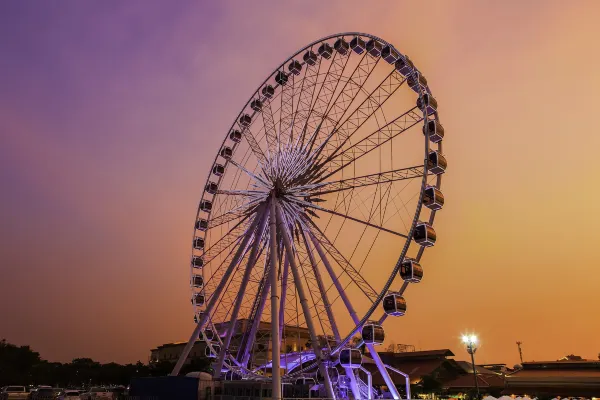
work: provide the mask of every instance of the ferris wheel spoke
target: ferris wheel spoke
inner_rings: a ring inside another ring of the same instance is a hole
[[[301,194],[312,197],[348,190],[360,188],[373,185],[382,185],[393,182],[403,180],[422,178],[424,170],[423,166],[414,166],[412,167],[402,168],[394,170],[351,178],[334,181],[318,183],[299,187],[295,189]]]
[[[265,260],[263,271],[264,271],[260,286],[254,301],[250,317],[252,324],[249,330],[244,335],[236,358],[246,367],[250,356],[250,350],[253,348],[259,326],[271,285],[269,277],[269,273],[270,255]]]
[[[314,93],[317,86],[320,67],[321,65],[321,58],[318,58],[314,65],[310,65],[306,64],[306,66],[304,77],[298,98],[296,112],[294,113],[292,134],[295,132],[302,132],[306,127],[311,108]],[[301,144],[303,139],[301,135],[298,135],[297,142]]]
[[[326,162],[331,164],[331,170],[320,179],[324,180],[348,166],[353,164],[357,160],[370,152],[379,148],[383,145],[422,121],[423,121],[423,115],[415,110],[419,108],[414,107],[385,125],[354,144],[350,146],[340,153],[342,146],[339,146],[328,158]]]
[[[320,255],[322,251],[323,247],[337,263],[343,271],[361,291],[371,303],[375,302],[378,294],[375,290],[362,275],[344,256],[327,237],[314,223],[308,228],[309,235]]]
[[[310,245],[306,237],[305,228],[300,228],[302,229],[301,234],[302,238],[310,264],[312,268],[313,274],[315,278],[325,311],[329,320],[332,332],[336,342],[340,341],[340,335],[330,302],[328,298],[327,292],[324,286],[323,281],[318,268],[317,263],[312,252]]]
[[[381,108],[386,101],[405,83],[405,78],[396,71],[394,69],[373,91],[359,104],[355,110],[348,115],[342,123],[337,126],[330,135],[327,145],[330,155],[339,150],[362,125]]]
[[[251,121],[249,125],[243,124],[238,119],[237,124],[239,128],[242,135],[246,140],[250,148],[258,161],[262,166],[267,165],[267,160],[255,136],[252,132],[250,128],[252,125]]]
[[[332,322],[332,318],[325,319],[324,317],[329,315],[326,306],[325,300],[321,294],[321,282],[319,282],[314,270],[312,263],[308,265],[307,261],[310,261],[309,250],[304,245],[303,241],[299,238],[297,238],[298,245],[296,247],[296,253],[299,265],[307,287],[312,305],[310,309],[315,311],[318,322],[324,335],[333,330]],[[330,348],[330,344],[328,342],[326,347]]]
[[[262,107],[261,113],[262,117],[268,149],[271,154],[275,154],[277,147],[277,133],[274,119],[273,115],[272,102],[275,99],[265,98]]]
[[[324,207],[318,206],[309,202],[299,200],[295,199],[290,200],[292,201],[301,204],[306,207],[321,211],[357,222],[367,226],[372,227],[385,232],[408,239],[407,235],[384,227],[370,222],[362,220],[358,218],[329,209]]]

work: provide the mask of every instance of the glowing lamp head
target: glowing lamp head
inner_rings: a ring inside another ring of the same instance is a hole
[[[476,335],[463,335],[462,337],[462,341],[464,344],[475,345],[478,343],[478,339]]]

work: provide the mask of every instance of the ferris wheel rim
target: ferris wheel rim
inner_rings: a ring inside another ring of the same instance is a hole
[[[289,57],[269,74],[265,80],[261,83],[243,107],[228,130],[222,143],[218,150],[223,149],[227,142],[229,133],[235,128],[237,122],[261,88],[283,67],[295,57],[310,48],[318,44],[334,38],[353,36],[358,36],[373,39],[395,48],[392,44],[374,35],[356,32],[344,32],[323,37],[305,46]],[[423,184],[420,191],[417,209],[407,239],[405,243],[406,249],[402,251],[393,273],[391,274],[390,279],[397,274],[400,262],[405,258],[407,250],[411,243],[412,232],[418,220],[422,205],[423,192],[426,185],[428,176],[427,169],[427,162],[424,162]],[[373,310],[361,320],[365,320],[348,334],[343,344],[338,345],[332,353],[333,354],[341,349],[351,336],[358,331],[359,325],[363,325],[372,315],[376,306],[381,302],[385,292],[390,288],[388,284],[386,289],[382,290],[378,296],[379,300],[372,306]],[[425,136],[425,156],[429,151],[429,139]],[[436,211],[432,211],[429,220],[430,225],[434,222]],[[436,188],[441,188],[441,175],[437,175]],[[219,159],[218,152],[212,164],[214,167]],[[423,246],[419,252],[417,260],[421,258],[424,248]],[[211,173],[210,171],[206,180],[207,184],[211,181]],[[201,213],[200,204],[196,216],[197,221]],[[200,203],[205,199],[206,190],[204,190],[201,198]],[[209,222],[212,216],[210,212],[206,218]],[[229,161],[223,166],[227,169]],[[193,238],[197,237],[195,228]],[[441,141],[438,146],[441,152]],[[430,93],[429,86],[425,89]],[[294,377],[293,373],[287,377]],[[418,73],[418,68],[414,68]],[[424,119],[424,124],[428,119]],[[191,275],[194,273],[192,268]]]

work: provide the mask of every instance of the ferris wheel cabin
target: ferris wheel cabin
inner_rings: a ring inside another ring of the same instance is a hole
[[[222,148],[220,153],[221,157],[222,157],[228,160],[229,159],[231,158],[233,154],[233,150],[229,147],[225,146],[227,147]]]
[[[201,210],[205,212],[210,212],[212,209],[212,202],[207,200],[202,200],[200,206]]]
[[[262,109],[262,101],[259,99],[253,99],[250,105],[251,109],[257,112],[260,112]]]
[[[203,277],[200,275],[193,275],[192,280],[192,286],[196,288],[202,288],[204,283]]]
[[[342,367],[349,368],[359,368],[362,364],[362,355],[359,349],[351,348],[345,348],[340,350],[339,357],[339,362]]]
[[[439,175],[444,173],[447,167],[447,162],[444,156],[437,151],[431,151],[428,156],[427,167],[428,171],[436,175]]]
[[[206,337],[206,340],[211,341],[213,340],[215,336],[213,330],[209,328],[204,330],[204,337]]]
[[[287,74],[283,71],[278,71],[275,77],[275,80],[278,84],[282,86],[286,85],[286,84],[288,80],[288,74]]]
[[[220,164],[216,164],[213,168],[213,174],[217,176],[220,176],[224,174],[225,170],[224,166]]]
[[[317,55],[311,50],[310,50],[306,52],[303,57],[304,62],[309,65],[312,66],[316,65],[317,61]]]
[[[405,299],[401,295],[397,293],[390,293],[384,297],[383,302],[382,302],[385,313],[390,316],[401,316],[405,315],[407,307]]]
[[[425,222],[421,222],[416,225],[414,230],[413,237],[416,243],[424,247],[430,247],[434,245],[436,241],[436,233],[433,227],[429,224]]]
[[[263,96],[264,96],[269,99],[270,99],[274,96],[275,90],[272,85],[267,85],[263,87],[261,93],[262,91]]]
[[[312,386],[316,384],[316,380],[314,378],[310,377],[301,377],[297,379],[296,378],[295,384],[298,385],[308,385]]]
[[[395,64],[395,68],[397,72],[404,76],[409,76],[414,70],[414,65],[410,59],[406,56],[405,56],[398,58],[398,59]]]
[[[239,124],[243,127],[247,127],[251,125],[252,120],[251,116],[247,114],[243,114],[240,118],[239,120]]]
[[[400,56],[398,52],[391,46],[390,45],[386,45],[381,51],[381,56],[384,60],[390,64],[394,64],[398,59]]]
[[[366,49],[366,45],[363,39],[357,36],[351,40],[350,45],[351,49],[356,53],[358,54],[362,54],[365,50]]]
[[[425,135],[429,134],[429,140],[434,143],[439,143],[444,137],[444,129],[442,125],[436,120],[429,120],[423,127],[423,132]]]
[[[415,71],[414,73],[409,75],[407,79],[407,83],[409,87],[418,94],[419,94],[421,90],[426,90],[427,86],[427,81],[425,77],[421,74],[419,72]]]
[[[376,40],[372,39],[366,43],[366,49],[371,56],[376,58],[380,56],[381,55],[382,47],[383,47],[381,43]]]
[[[435,113],[436,112],[438,107],[437,100],[432,96],[428,93],[424,93],[426,94],[421,95],[417,101],[417,107],[422,110],[426,112],[427,115],[431,115]]]
[[[204,261],[202,256],[193,256],[192,259],[192,265],[196,268],[200,268],[204,266]]]
[[[430,209],[435,211],[439,210],[443,207],[444,203],[444,196],[440,190],[433,186],[427,186],[424,192],[423,201],[423,205]]]
[[[203,294],[199,293],[195,295],[194,296],[192,299],[192,304],[196,305],[197,306],[203,306],[205,303],[205,297]]]
[[[205,219],[199,219],[201,220],[197,220],[195,226],[196,229],[202,231],[206,231],[208,228],[208,221]]]
[[[207,192],[214,195],[215,194],[217,193],[218,187],[217,183],[213,182],[209,182],[206,186],[205,188],[206,192]]]
[[[349,48],[349,43],[342,38],[339,38],[334,44],[334,49],[339,53],[343,55],[347,55]]]
[[[302,65],[296,60],[294,60],[289,64],[288,69],[291,73],[295,75],[299,75],[302,69]]]
[[[420,264],[416,260],[412,259],[405,259],[401,265],[400,271],[400,275],[403,280],[410,283],[419,283],[423,276],[423,270]]]
[[[203,249],[205,244],[204,239],[205,238],[197,237],[196,237],[193,242],[194,249],[201,250]]]
[[[242,136],[241,132],[238,130],[232,130],[230,133],[229,137],[233,142],[237,143],[241,142]]]
[[[385,337],[385,333],[384,328],[380,325],[374,322],[369,322],[363,326],[361,333],[362,339],[366,344],[371,344],[378,345],[383,344]]]
[[[318,49],[318,51],[319,55],[326,59],[328,59],[332,56],[333,52],[333,48],[327,43],[323,43]]]

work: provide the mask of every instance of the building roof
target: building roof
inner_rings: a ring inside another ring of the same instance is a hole
[[[457,364],[467,373],[472,374],[473,372],[472,364],[470,362],[464,361],[456,361]],[[498,373],[489,369],[479,366],[476,365],[475,369],[477,373],[477,374],[486,375],[498,375]]]
[[[407,358],[422,358],[420,359],[429,358],[443,358],[455,356],[450,349],[440,349],[438,350],[417,351],[413,352],[403,352],[399,353],[391,352],[379,352],[381,357]]]
[[[475,387],[475,381],[472,373],[458,376],[458,377],[443,384],[444,389],[451,390],[467,390]],[[477,377],[478,386],[481,388],[496,389],[504,388],[505,384],[504,377],[496,374],[483,376],[478,374]]]

